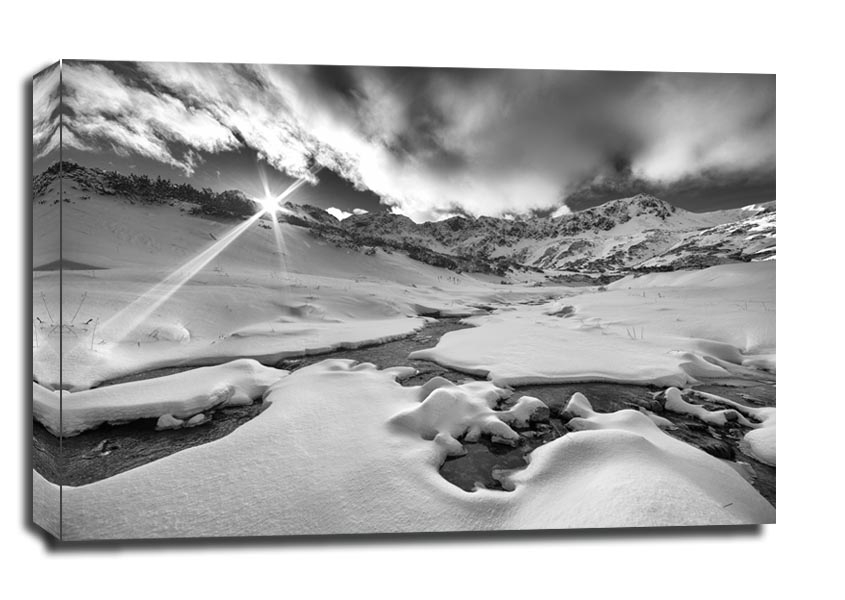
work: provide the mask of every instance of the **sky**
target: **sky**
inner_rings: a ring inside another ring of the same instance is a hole
[[[650,193],[685,209],[704,211],[775,200],[775,75],[327,66],[63,61],[60,94],[57,69],[43,71],[33,83],[33,143],[36,173],[50,162],[61,138],[63,158],[90,166],[162,177],[216,190],[239,189],[252,196],[263,195],[264,183],[276,194],[301,177],[308,181],[289,200],[334,209],[340,214],[388,209],[420,222],[455,216],[559,215],[639,193]]]

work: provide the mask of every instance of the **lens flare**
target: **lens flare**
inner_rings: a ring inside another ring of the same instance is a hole
[[[286,272],[285,256],[286,250],[279,223],[276,216],[278,212],[290,212],[281,205],[282,201],[290,196],[323,168],[319,167],[306,177],[301,177],[278,195],[272,195],[263,173],[259,173],[265,192],[261,198],[253,199],[261,207],[254,215],[228,232],[222,237],[168,275],[161,281],[153,286],[122,310],[103,323],[103,331],[108,330],[117,343],[122,341],[148,318],[156,310],[167,301],[181,288],[255,223],[267,213],[270,218],[277,250],[280,257],[282,272]]]
[[[303,176],[294,182],[279,194],[275,195],[271,192],[264,171],[259,171],[259,175],[264,192],[263,196],[253,199],[261,208],[262,213],[268,214],[270,218],[276,247],[276,251],[279,257],[279,266],[283,275],[288,271],[285,257],[287,253],[279,222],[277,217],[278,213],[287,214],[291,212],[280,204],[294,193],[320,171],[324,167],[318,166],[315,170],[311,171],[309,176]]]
[[[268,195],[263,197],[254,199],[254,200],[259,206],[261,211],[273,215],[279,210],[281,209],[279,202],[276,197],[270,196]]]
[[[252,199],[264,211],[272,215],[276,214],[276,212],[287,212],[285,208],[281,206],[281,203],[294,193],[301,187],[307,183],[318,173],[324,168],[321,165],[310,171],[309,175],[301,177],[290,185],[278,195],[274,195],[271,191],[265,173],[259,170],[259,176],[263,190],[263,195]]]

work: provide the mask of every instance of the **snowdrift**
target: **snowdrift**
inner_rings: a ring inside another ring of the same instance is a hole
[[[50,391],[37,384],[33,383],[33,415],[54,435],[72,436],[106,423],[119,424],[139,419],[169,417],[164,421],[172,427],[210,410],[230,406],[249,404],[261,397],[271,384],[286,375],[287,371],[266,367],[253,360],[241,359],[223,365],[196,369],[172,375],[108,386],[74,393]]]

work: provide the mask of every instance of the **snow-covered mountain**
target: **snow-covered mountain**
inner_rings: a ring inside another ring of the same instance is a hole
[[[776,202],[698,214],[684,210],[652,196],[642,195],[615,200],[589,209],[555,217],[498,218],[457,216],[437,222],[416,223],[403,215],[375,211],[340,220],[319,207],[285,202],[279,219],[308,230],[311,235],[342,248],[371,253],[376,249],[402,253],[422,262],[459,271],[488,273],[503,276],[531,271],[553,276],[565,273],[614,274],[636,271],[660,271],[705,267],[719,264],[773,259],[776,255]],[[254,213],[256,206],[239,191],[217,193],[135,175],[128,176],[64,162],[62,172],[65,199],[84,200],[88,194],[123,197],[142,204],[179,206],[184,212],[198,216],[242,218]],[[55,191],[59,171],[58,163],[32,180],[36,203],[59,197]]]
[[[517,219],[453,217],[442,221],[417,224],[404,216],[386,213],[368,213],[347,218],[329,230],[318,228],[317,233],[343,243],[345,237],[361,245],[401,248],[424,248],[445,256],[490,265],[492,271],[519,266],[548,272],[573,271],[594,273],[639,270],[647,271],[702,267],[731,262],[769,259],[775,257],[775,203],[707,213],[694,213],[680,209],[652,196],[640,195],[609,202],[590,209],[553,218],[529,218]]]

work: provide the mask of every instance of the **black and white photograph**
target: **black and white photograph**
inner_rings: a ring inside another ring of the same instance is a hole
[[[774,523],[776,499],[776,312],[775,75],[753,74],[84,61],[63,60],[34,77],[32,210],[33,498],[35,523],[63,540],[531,530]]]
[[[767,524],[776,522],[776,210],[775,75],[769,74],[62,60],[33,77],[32,237],[33,519],[62,541],[532,530]]]

